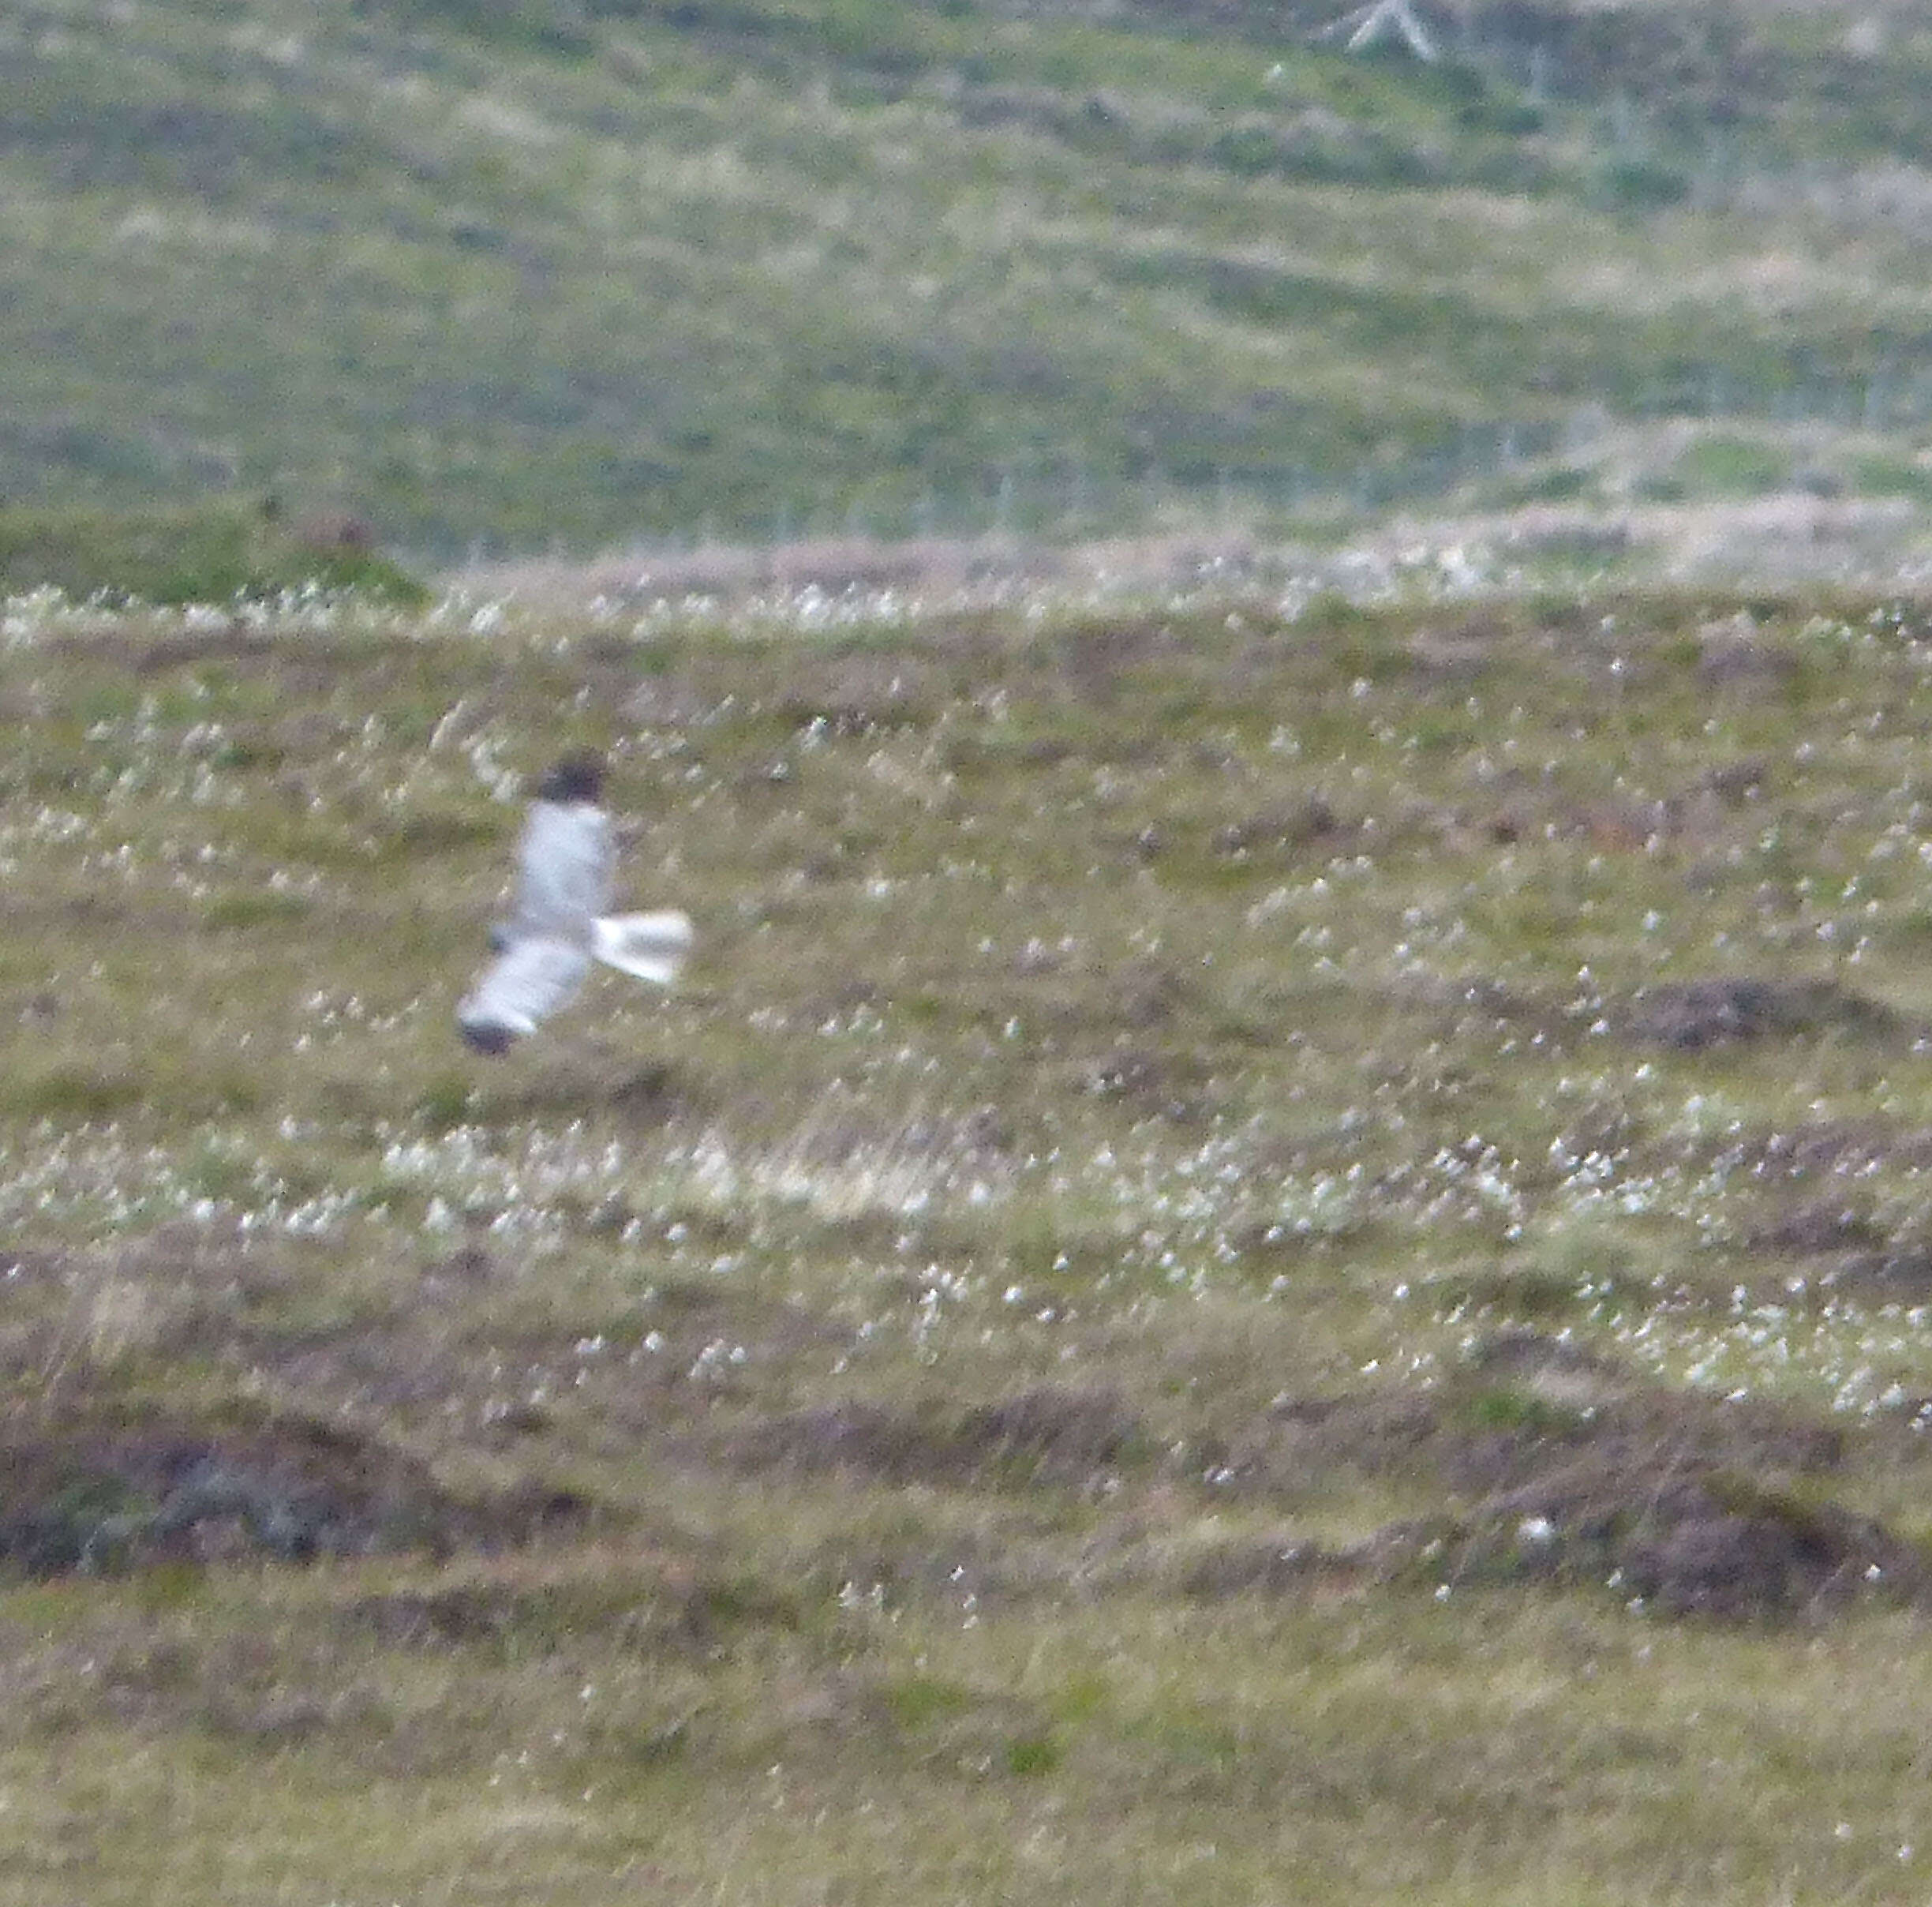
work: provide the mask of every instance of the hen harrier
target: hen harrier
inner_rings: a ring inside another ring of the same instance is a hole
[[[601,767],[593,758],[575,757],[560,761],[543,776],[530,807],[520,843],[517,883],[511,918],[491,929],[490,944],[498,957],[457,1010],[462,1037],[479,1052],[498,1055],[575,996],[596,960],[657,985],[670,984],[692,943],[692,926],[683,912],[671,910],[620,916],[609,914],[615,855],[608,817],[600,804]]]

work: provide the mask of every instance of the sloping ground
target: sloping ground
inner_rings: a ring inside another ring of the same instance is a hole
[[[799,4],[257,6],[244,17],[172,1],[43,0],[6,21],[0,78],[0,348],[13,370],[0,407],[0,493],[32,504],[148,504],[217,489],[358,513],[384,545],[459,555],[483,538],[522,549],[724,534],[1099,533],[1372,511],[1402,498],[1595,500],[1601,451],[1641,418],[1724,418],[1719,442],[1646,478],[1660,496],[1751,495],[1792,481],[1923,501],[1925,157],[1920,111],[1932,42],[1907,13],[1874,14],[1875,51],[1833,9],[1483,6],[1450,64],[1354,58],[1313,32],[1340,9],[1136,9],[1103,21],[1084,8]]]

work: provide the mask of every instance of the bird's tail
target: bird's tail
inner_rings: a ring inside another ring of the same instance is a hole
[[[687,916],[678,910],[662,910],[630,915],[596,918],[593,924],[592,953],[598,961],[638,978],[661,985],[672,983],[693,944],[693,927]]]

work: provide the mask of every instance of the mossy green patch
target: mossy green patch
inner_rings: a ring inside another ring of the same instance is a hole
[[[310,533],[256,502],[215,502],[196,507],[116,511],[0,508],[0,592],[17,595],[51,586],[74,600],[219,605],[296,595],[305,590],[358,590],[373,598],[417,607],[429,600],[426,587],[365,544],[369,533],[324,527]],[[240,766],[245,744],[229,744],[225,765]]]

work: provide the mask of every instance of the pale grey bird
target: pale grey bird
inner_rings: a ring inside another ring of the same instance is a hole
[[[616,856],[608,817],[601,806],[601,768],[591,757],[571,757],[559,762],[542,778],[530,805],[519,846],[517,884],[510,919],[491,928],[490,943],[498,957],[457,1009],[463,1039],[480,1052],[499,1055],[575,997],[597,960],[642,980],[666,986],[674,979],[692,944],[692,924],[676,909],[614,916],[609,912]]]

